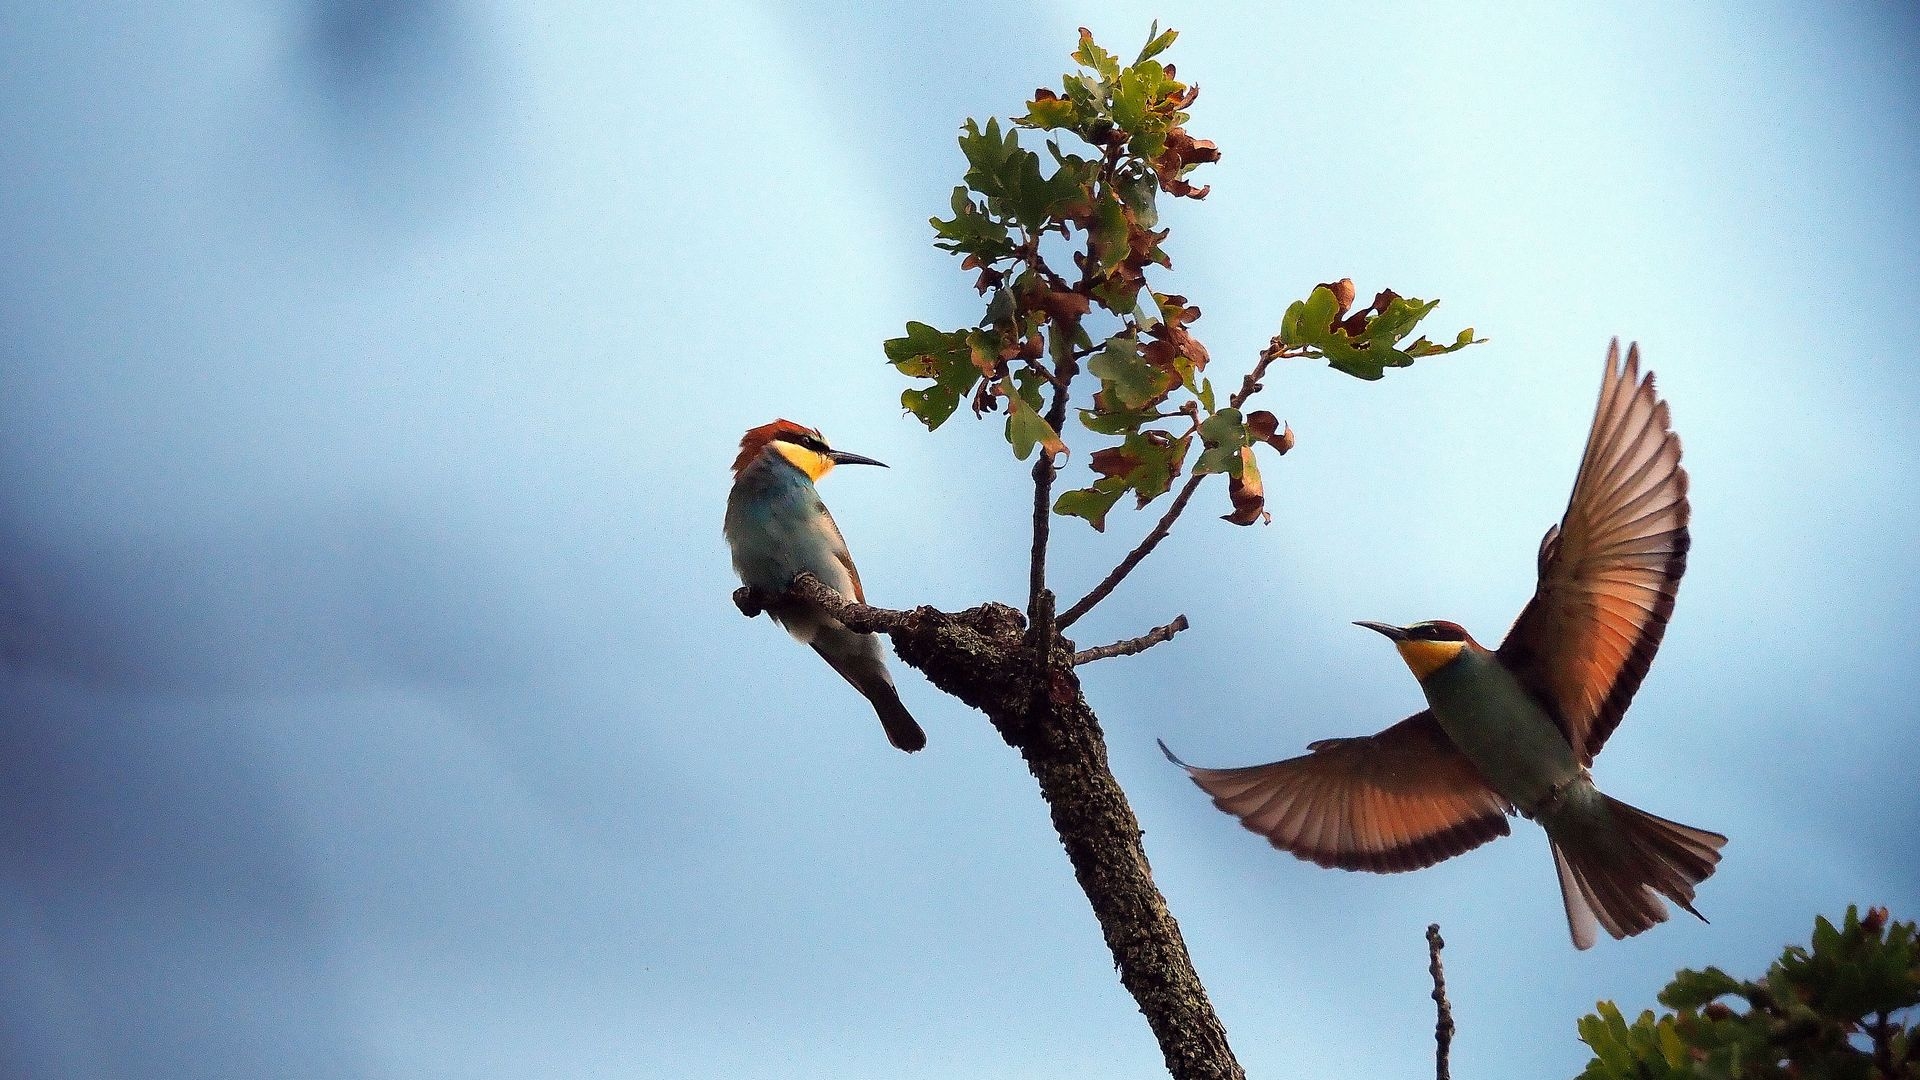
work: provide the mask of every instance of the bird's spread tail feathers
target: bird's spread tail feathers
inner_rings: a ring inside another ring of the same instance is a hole
[[[1661,896],[1706,922],[1692,904],[1696,886],[1714,872],[1726,837],[1649,814],[1582,783],[1576,785],[1553,805],[1542,809],[1538,817],[1548,832],[1574,945],[1581,950],[1594,945],[1596,923],[1617,940],[1640,933],[1669,918]]]

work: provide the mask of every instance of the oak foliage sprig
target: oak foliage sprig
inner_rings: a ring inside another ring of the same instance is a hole
[[[1233,521],[1243,525],[1268,519],[1255,447],[1264,444],[1282,454],[1294,443],[1291,431],[1268,411],[1243,411],[1245,393],[1225,401],[1208,376],[1209,352],[1193,331],[1202,309],[1157,281],[1172,269],[1162,200],[1202,200],[1210,190],[1192,179],[1196,171],[1221,159],[1219,147],[1187,130],[1199,91],[1161,59],[1179,35],[1155,26],[1131,64],[1103,48],[1084,27],[1060,88],[1036,90],[1021,117],[965,122],[958,143],[967,167],[944,216],[931,218],[936,246],[961,258],[985,307],[977,325],[947,331],[920,321],[884,344],[887,360],[916,383],[902,394],[902,405],[932,430],[968,406],[975,416],[1003,413],[1005,439],[1021,461],[1038,449],[1057,461],[1068,454],[1067,433],[1049,422],[1045,393],[1085,376],[1094,386],[1073,412],[1093,441],[1090,484],[1060,493],[1051,508],[1104,530],[1108,513],[1125,496],[1141,508],[1167,494],[1179,476],[1227,475]],[[1336,369],[1365,379],[1475,342],[1470,328],[1444,344],[1408,338],[1436,304],[1381,291],[1371,305],[1352,311],[1353,283],[1345,279],[1315,287],[1306,299],[1290,304],[1259,369],[1280,358],[1324,358]]]

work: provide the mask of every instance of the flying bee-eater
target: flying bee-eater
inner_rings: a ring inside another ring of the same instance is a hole
[[[903,705],[888,672],[878,637],[850,629],[816,606],[781,596],[798,573],[807,572],[844,596],[865,603],[860,577],[841,533],[814,484],[838,464],[885,465],[874,459],[830,448],[818,431],[782,419],[748,430],[741,441],[723,527],[739,578],[772,598],[767,613],[797,639],[808,644],[872,704],[893,747],[912,753],[926,746],[926,734]]]
[[[1361,621],[1390,639],[1423,688],[1429,707],[1373,736],[1319,740],[1303,756],[1250,768],[1204,769],[1180,764],[1217,805],[1280,849],[1325,867],[1392,873],[1423,868],[1509,833],[1508,817],[1516,811],[1542,824],[1550,841],[1573,943],[1580,950],[1594,944],[1596,923],[1617,939],[1643,932],[1669,917],[1660,895],[1694,915],[1695,886],[1713,873],[1726,837],[1646,813],[1597,791],[1587,769],[1619,722],[1650,666],[1671,613],[1690,544],[1688,482],[1665,402],[1656,395],[1652,373],[1641,379],[1636,345],[1621,365],[1617,339],[1610,348],[1596,413],[1566,512],[1539,544],[1537,590],[1497,650],[1488,651],[1453,621],[1427,621],[1404,627]]]

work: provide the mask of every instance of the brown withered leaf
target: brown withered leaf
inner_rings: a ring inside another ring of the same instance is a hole
[[[975,285],[976,291],[983,295],[991,289],[999,286],[1005,278],[1005,273],[991,266],[976,253],[969,253],[961,264],[963,270],[980,270]]]
[[[1219,161],[1220,153],[1215,143],[1205,140],[1195,140],[1182,128],[1176,127],[1167,133],[1164,151],[1150,163],[1162,190],[1177,197],[1204,199],[1211,187],[1196,187],[1180,177],[1189,166]]]
[[[1052,320],[1075,321],[1089,314],[1091,306],[1089,298],[1081,293],[1068,290],[1053,290],[1040,293],[1032,298],[1032,302],[1037,309],[1043,312]]]
[[[1130,453],[1122,446],[1112,446],[1095,451],[1090,457],[1090,466],[1095,472],[1107,477],[1124,478],[1133,472],[1141,463],[1137,457]]]
[[[982,380],[976,387],[971,404],[972,410],[977,417],[990,412],[997,412],[999,407],[998,383],[993,379]]]
[[[1170,234],[1170,229],[1155,231],[1141,227],[1137,222],[1132,211],[1128,210],[1126,214],[1129,230],[1129,259],[1144,263],[1154,263],[1171,268],[1170,258],[1158,247]]]
[[[1270,523],[1272,515],[1264,510],[1264,490],[1254,455],[1253,447],[1241,448],[1241,476],[1229,478],[1229,495],[1234,508],[1234,512],[1222,516],[1223,520],[1244,526],[1259,522],[1263,524]]]
[[[1251,438],[1267,444],[1283,455],[1295,446],[1295,437],[1289,425],[1283,425],[1273,413],[1265,410],[1256,410],[1248,415],[1245,426]]]
[[[1352,315],[1342,322],[1337,322],[1336,326],[1351,337],[1360,337],[1371,320],[1386,311],[1393,301],[1399,299],[1399,295],[1390,289],[1382,289],[1368,307]]]
[[[1216,144],[1208,140],[1195,140],[1183,127],[1173,129],[1168,133],[1166,147],[1168,152],[1178,156],[1184,163],[1192,164],[1216,163],[1220,158],[1220,152]],[[1193,95],[1197,96],[1198,86],[1190,88]]]
[[[1211,358],[1205,346],[1182,327],[1170,331],[1170,339],[1180,351],[1193,365],[1196,370],[1203,370]]]
[[[1185,295],[1175,294],[1156,294],[1155,299],[1162,321],[1179,327],[1198,320],[1202,313],[1200,308],[1189,304]]]
[[[1054,320],[1076,321],[1087,314],[1091,307],[1089,298],[1068,285],[1056,275],[1044,273],[1022,277],[1018,283],[1018,300],[1021,307],[1030,311],[1037,311]]]
[[[1333,295],[1336,302],[1335,324],[1349,311],[1355,297],[1355,286],[1351,278],[1343,278],[1336,282],[1324,282],[1316,284],[1315,289],[1325,288]]]
[[[1196,338],[1189,334],[1180,322],[1162,321],[1148,331],[1150,340],[1143,350],[1143,357],[1161,367],[1172,369],[1175,357],[1184,355],[1196,370],[1204,369],[1210,358],[1205,346]],[[1198,317],[1198,308],[1185,308]]]

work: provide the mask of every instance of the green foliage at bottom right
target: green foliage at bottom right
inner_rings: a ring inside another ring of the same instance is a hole
[[[1579,1035],[1595,1055],[1578,1080],[1654,1080],[1712,1078],[1735,1080],[1920,1080],[1920,1033],[1913,1010],[1920,1006],[1920,939],[1914,922],[1890,923],[1886,908],[1871,908],[1863,918],[1850,906],[1841,927],[1817,917],[1810,947],[1790,946],[1759,981],[1739,981],[1716,968],[1681,971],[1658,998],[1671,1012],[1657,1017],[1647,1010],[1629,1025],[1614,1003],[1603,1001],[1578,1024]]]

